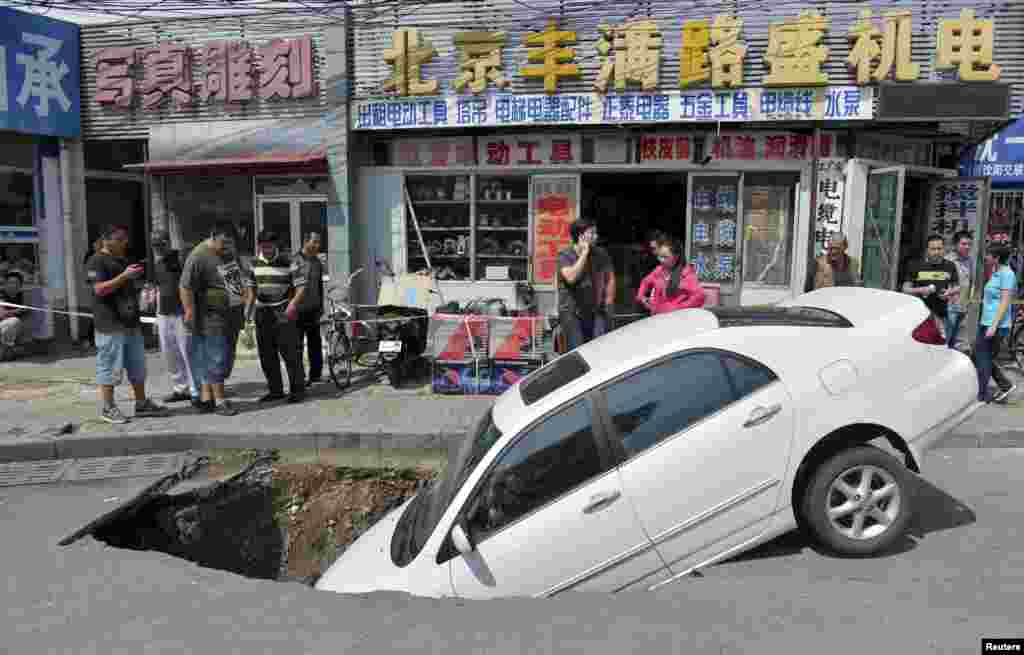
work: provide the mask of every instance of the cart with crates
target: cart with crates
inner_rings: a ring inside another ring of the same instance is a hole
[[[429,327],[429,352],[431,359],[431,385],[434,393],[476,395],[491,387],[490,378],[484,377],[489,371],[487,364],[489,346],[490,320],[487,316],[436,313],[431,317]]]
[[[490,328],[489,351],[489,374],[482,376],[490,379],[490,386],[483,392],[498,396],[545,363],[548,356],[546,333],[547,320],[544,316],[493,317]]]

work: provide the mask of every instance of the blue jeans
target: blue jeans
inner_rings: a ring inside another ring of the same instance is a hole
[[[993,338],[986,338],[986,332],[989,326],[979,324],[975,347],[975,364],[977,369],[979,389],[978,400],[983,401],[991,400],[988,390],[988,381],[993,378],[1002,391],[1012,388],[1013,384],[1005,375],[995,361],[998,356],[1002,341],[1008,334],[1008,328],[999,328]]]
[[[95,343],[97,350],[97,384],[103,386],[114,386],[114,376],[116,371],[123,369],[129,382],[133,384],[142,384],[146,378],[146,366],[144,340],[141,333],[107,333],[95,332]]]
[[[602,314],[597,314],[587,320],[566,312],[562,312],[560,319],[566,339],[567,349],[571,351],[581,345],[607,333],[607,317]]]
[[[199,386],[206,384],[223,384],[227,374],[229,347],[227,337],[222,335],[210,336],[193,335],[191,340],[189,358],[195,384]]]
[[[949,311],[945,320],[945,327],[947,342],[947,346],[952,349],[955,345],[965,314],[961,312]]]

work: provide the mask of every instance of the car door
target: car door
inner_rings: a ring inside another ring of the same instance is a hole
[[[616,591],[644,579],[647,586],[668,577],[667,569],[641,528],[632,504],[625,497],[599,422],[595,420],[594,404],[590,397],[579,399],[527,429],[501,453],[477,485],[460,512],[476,549],[467,555],[455,553],[449,536],[439,554],[439,560],[449,558],[454,592],[462,598],[484,598],[514,595],[546,596],[569,590]]]
[[[746,357],[719,351],[686,352],[663,360],[615,381],[603,390],[612,444],[625,460],[619,466],[623,488],[635,505],[643,527],[675,575],[708,559],[708,553],[733,545],[760,533],[778,505],[794,428],[792,404],[787,391],[770,370]]]

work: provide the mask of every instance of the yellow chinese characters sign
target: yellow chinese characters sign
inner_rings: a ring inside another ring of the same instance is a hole
[[[678,43],[679,70],[672,83],[684,90],[700,87],[731,89],[744,86],[748,48],[743,35],[744,20],[739,16],[722,13],[707,19],[689,17],[664,34],[655,18],[630,19],[618,24],[600,23],[594,36],[598,66],[592,87],[597,93],[652,92],[659,90],[663,54],[669,38]],[[469,31],[455,34],[452,44],[458,71],[451,84],[456,92],[478,94],[491,90],[509,89],[516,73],[523,84],[542,82],[545,94],[556,95],[563,80],[583,75],[577,59],[577,31],[566,30],[551,18],[543,30],[527,32],[513,58],[525,58],[523,65],[505,67],[507,35],[500,31]],[[843,26],[850,46],[844,58],[859,86],[890,80],[912,82],[920,77],[920,65],[912,60],[913,15],[908,10],[886,11],[878,15],[870,8],[864,8],[849,27]],[[766,68],[760,84],[765,87],[819,87],[831,84],[826,66],[831,53],[824,40],[832,24],[828,16],[811,10],[773,20],[768,27],[768,42],[762,57]],[[958,17],[939,19],[934,48],[936,70],[957,70],[959,80],[966,82],[992,82],[1000,80],[1001,69],[993,60],[995,20],[977,18],[973,9],[962,9]],[[425,34],[414,28],[399,28],[392,35],[392,45],[382,53],[392,72],[383,85],[383,91],[398,96],[423,96],[439,94],[440,81],[424,75],[424,65],[434,63],[439,54]]]

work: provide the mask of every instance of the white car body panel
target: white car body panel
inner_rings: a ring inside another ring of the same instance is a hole
[[[545,596],[569,590],[611,592],[643,582],[648,587],[669,577],[667,569],[641,528],[630,503],[623,493],[618,475],[612,470],[506,527],[479,544],[473,553],[456,557],[449,561],[453,588],[459,597],[479,599],[508,595],[508,589],[514,589],[516,595]],[[620,498],[598,511],[586,515],[583,509],[596,495],[618,493]],[[543,555],[524,559],[521,544],[529,544]],[[586,534],[586,544],[582,549],[577,539]],[[524,567],[529,568],[529,575],[524,575]]]
[[[527,406],[517,384],[495,401],[491,416],[503,435],[477,464],[444,513],[419,555],[404,569],[393,565],[389,551],[390,535],[400,513],[398,509],[354,543],[317,584],[317,588],[345,592],[398,589],[418,595],[484,597],[554,594],[568,589],[597,590],[653,588],[778,536],[796,526],[792,492],[799,466],[815,443],[845,427],[855,426],[879,437],[891,432],[906,443],[914,464],[920,466],[927,451],[977,410],[977,377],[971,360],[955,350],[916,342],[910,333],[930,315],[919,299],[903,294],[859,288],[831,288],[810,292],[780,305],[820,308],[844,316],[854,327],[744,326],[719,327],[717,315],[705,309],[683,310],[635,322],[576,349],[591,368],[588,373]],[[539,418],[599,386],[658,358],[691,349],[718,349],[743,355],[770,367],[779,380],[712,415],[589,482],[477,544],[477,552],[437,565],[436,556],[473,489],[508,444]],[[592,495],[618,489],[624,494],[616,504],[588,517],[580,512]],[[754,407],[782,404],[783,410],[754,430],[741,427]],[[493,584],[479,562],[488,564]]]

